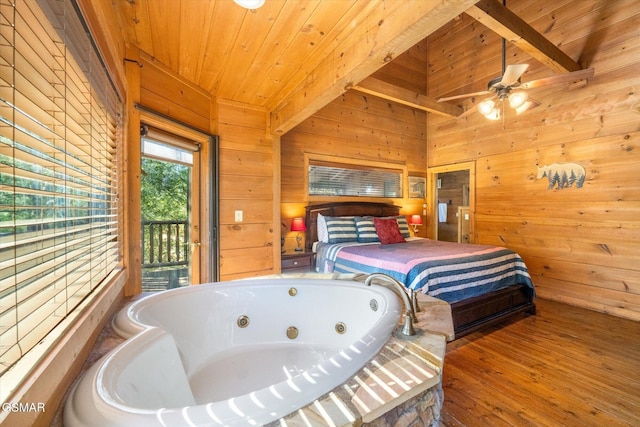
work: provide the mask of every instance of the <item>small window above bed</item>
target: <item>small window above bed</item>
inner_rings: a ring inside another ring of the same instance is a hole
[[[399,169],[390,169],[366,166],[333,163],[310,160],[309,165],[309,186],[308,191],[310,196],[348,196],[394,198],[403,197],[402,183],[403,171]]]

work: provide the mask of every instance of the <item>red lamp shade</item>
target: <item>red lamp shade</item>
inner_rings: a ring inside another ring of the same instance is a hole
[[[410,219],[410,224],[413,225],[422,225],[422,217],[419,215],[412,215]]]
[[[302,231],[306,231],[306,226],[304,220],[305,219],[301,217],[297,217],[292,219],[291,227],[291,231],[295,231],[299,232]]]

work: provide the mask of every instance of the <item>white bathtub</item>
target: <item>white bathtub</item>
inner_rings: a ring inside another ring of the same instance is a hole
[[[88,426],[259,426],[276,420],[308,404],[346,381],[380,350],[398,322],[402,305],[397,296],[386,288],[349,281],[307,279],[259,279],[211,284],[176,289],[155,294],[135,302],[117,315],[114,326],[119,333],[129,338],[91,367],[71,392],[64,410],[65,427]]]

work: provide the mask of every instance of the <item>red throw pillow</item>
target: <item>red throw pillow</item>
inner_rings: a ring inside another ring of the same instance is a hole
[[[378,218],[373,218],[376,231],[377,234],[381,243],[384,244],[402,243],[406,242],[399,229],[397,221],[395,218],[386,219]]]

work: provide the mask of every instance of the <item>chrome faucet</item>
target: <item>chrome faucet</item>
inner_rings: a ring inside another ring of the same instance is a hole
[[[371,282],[375,279],[381,279],[385,284],[389,284],[391,289],[402,298],[405,308],[405,318],[404,325],[401,331],[402,334],[410,336],[416,334],[413,324],[416,318],[413,301],[414,300],[413,289],[407,288],[391,276],[381,273],[372,273],[366,278],[364,282],[366,286],[371,286]]]

